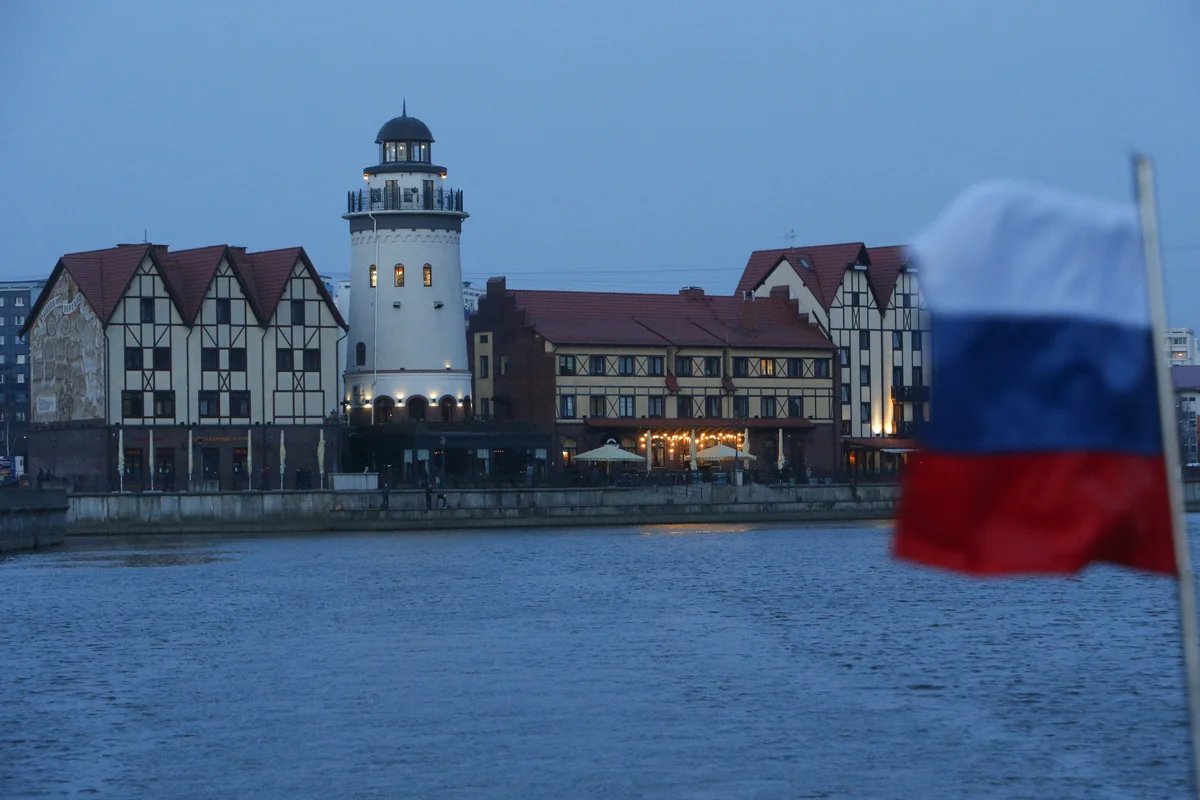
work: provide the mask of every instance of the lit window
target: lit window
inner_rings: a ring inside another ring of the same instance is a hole
[[[377,284],[377,269],[375,264],[371,264],[369,268],[369,284],[370,288],[376,288]]]
[[[775,361],[771,358],[761,358],[759,361],[759,369],[760,375],[769,377],[775,375]]]
[[[432,287],[432,268],[430,264],[425,264],[423,267],[423,285],[426,287]]]
[[[403,264],[396,264],[394,268],[394,287],[403,287],[405,284],[405,269]]]

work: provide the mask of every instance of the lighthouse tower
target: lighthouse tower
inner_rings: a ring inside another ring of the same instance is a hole
[[[379,162],[363,170],[364,186],[347,194],[347,214],[351,240],[349,333],[347,339],[344,401],[354,423],[379,424],[409,420],[456,421],[469,414],[471,379],[467,355],[459,244],[464,213],[462,193],[445,186],[446,169],[432,162],[433,135],[423,121],[407,115],[405,105],[402,115],[386,122],[377,135]]]

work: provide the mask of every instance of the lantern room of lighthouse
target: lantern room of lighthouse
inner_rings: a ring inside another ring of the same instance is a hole
[[[412,420],[457,421],[470,416],[471,377],[467,353],[459,244],[464,213],[462,193],[446,186],[446,169],[432,162],[433,137],[426,123],[407,115],[406,105],[400,116],[385,122],[376,139],[380,163],[363,169],[363,186],[348,193],[346,215],[351,237],[351,286],[344,403],[354,424],[379,424]]]

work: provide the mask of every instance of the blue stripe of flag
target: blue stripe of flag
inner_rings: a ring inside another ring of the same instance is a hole
[[[1101,451],[1153,456],[1162,453],[1154,367],[1155,350],[1149,329],[1071,317],[981,317],[932,315],[933,366],[931,420],[922,435],[923,445],[942,452],[968,454],[1067,451]]]

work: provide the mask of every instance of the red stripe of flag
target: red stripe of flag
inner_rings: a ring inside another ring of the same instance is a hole
[[[909,465],[897,523],[894,554],[903,559],[978,575],[1022,573],[1076,573],[1092,561],[1106,561],[1176,575],[1169,498],[1162,456],[1066,452],[1015,454],[955,455],[925,451],[913,455]]]

